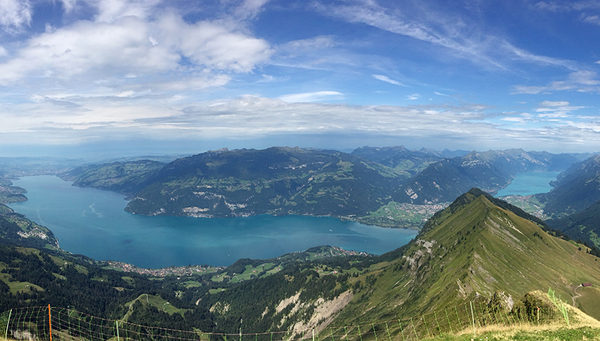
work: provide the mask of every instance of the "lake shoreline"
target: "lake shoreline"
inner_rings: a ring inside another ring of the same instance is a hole
[[[242,218],[198,218],[157,216],[151,217],[130,214],[123,209],[127,203],[122,194],[102,190],[76,187],[55,176],[24,177],[14,182],[19,186],[27,189],[29,200],[25,202],[10,204],[11,208],[32,220],[51,229],[60,241],[63,249],[76,254],[83,254],[94,259],[111,259],[134,265],[141,268],[160,268],[193,264],[210,264],[216,266],[227,266],[241,258],[266,259],[320,245],[335,245],[344,249],[379,254],[391,251],[407,243],[418,233],[414,230],[375,227],[331,217],[287,216],[269,216],[265,215]]]

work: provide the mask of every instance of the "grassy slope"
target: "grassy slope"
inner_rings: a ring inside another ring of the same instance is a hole
[[[561,340],[568,341],[591,340],[600,340],[600,322],[584,313],[579,309],[569,306],[567,308],[570,322],[568,326],[562,319],[550,324],[522,323],[517,325],[507,326],[502,326],[496,325],[480,328],[475,328],[475,336],[472,328],[470,327],[451,335],[443,335],[425,339],[430,340],[459,341],[477,340],[496,341],[512,340],[519,341],[548,341]]]
[[[351,303],[340,315],[336,324],[344,324],[400,317],[410,317],[442,308],[456,305],[480,295],[491,297],[495,291],[503,291],[518,299],[531,290],[546,290],[550,287],[556,290],[559,296],[570,301],[575,286],[584,282],[600,283],[600,269],[597,258],[579,250],[577,246],[547,234],[535,223],[520,217],[491,203],[487,198],[481,196],[458,208],[454,206],[437,216],[434,227],[422,233],[408,246],[404,257],[394,260],[371,273],[372,277],[364,276],[359,279],[362,286]],[[585,310],[592,303],[582,305]]]
[[[174,306],[169,302],[158,295],[142,294],[134,300],[126,303],[125,306],[129,308],[129,310],[123,319],[127,320],[130,315],[131,315],[134,308],[134,303],[139,302],[144,306],[152,306],[156,308],[160,311],[162,311],[171,315],[175,313],[179,313],[183,316],[188,309],[180,309]]]

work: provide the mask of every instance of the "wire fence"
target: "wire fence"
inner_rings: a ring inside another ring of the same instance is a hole
[[[563,316],[550,307],[521,307],[510,310],[499,305],[493,305],[475,301],[470,301],[463,304],[408,319],[401,319],[350,326],[318,328],[257,333],[217,333],[198,330],[177,330],[139,325],[122,320],[112,320],[95,317],[70,309],[50,307],[29,307],[12,309],[0,314],[0,337],[18,340],[66,340],[70,341],[101,340],[119,341],[140,340],[173,341],[177,340],[220,341],[290,341],[299,340],[326,341],[364,340],[387,341],[397,340],[407,341],[420,340],[448,334],[471,332],[475,335],[482,328],[491,326],[542,325],[562,320]]]

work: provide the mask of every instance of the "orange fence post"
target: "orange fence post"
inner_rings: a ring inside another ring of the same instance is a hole
[[[51,317],[51,308],[50,304],[48,304],[48,308],[49,322],[49,331],[50,341],[52,341],[52,334]]]

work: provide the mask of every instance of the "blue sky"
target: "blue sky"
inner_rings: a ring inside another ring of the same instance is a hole
[[[559,152],[600,151],[600,1],[480,1],[476,0],[450,1],[305,0],[297,1],[269,0],[171,1],[149,0],[0,0],[0,154],[4,155],[188,153],[220,148],[261,148],[276,145],[342,149],[347,150],[366,145],[376,146],[403,145],[412,148],[487,150],[513,148]]]

